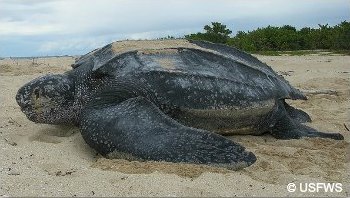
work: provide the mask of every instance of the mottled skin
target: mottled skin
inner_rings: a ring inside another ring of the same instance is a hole
[[[16,99],[22,110],[30,120],[40,123],[59,124],[74,124],[80,127],[83,138],[93,148],[104,156],[131,159],[207,164],[235,169],[248,166],[256,161],[256,157],[242,146],[218,134],[245,134],[258,135],[269,133],[277,138],[286,139],[308,137],[321,137],[337,139],[344,139],[340,134],[319,132],[299,123],[310,121],[310,117],[304,112],[288,105],[283,99],[307,99],[304,95],[279,76],[268,66],[252,56],[231,47],[205,42],[179,40],[175,41],[144,41],[144,47],[133,50],[122,48],[126,46],[134,46],[127,42],[114,43],[83,56],[73,65],[74,69],[61,75],[49,75],[38,78],[23,86],[18,92]],[[166,47],[156,47],[162,44]]]

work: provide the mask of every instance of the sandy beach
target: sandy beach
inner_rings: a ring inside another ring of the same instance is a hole
[[[192,197],[215,196],[294,196],[334,196],[339,197],[350,196],[350,134],[349,130],[350,126],[350,56],[316,54],[304,56],[257,56],[261,61],[265,62],[282,75],[294,86],[304,91],[308,97],[308,101],[287,101],[294,106],[300,108],[309,113],[314,122],[306,124],[322,131],[337,132],[344,135],[345,141],[316,138],[306,138],[298,140],[278,140],[270,136],[234,136],[228,137],[240,143],[257,156],[256,164],[239,171],[231,171],[224,169],[194,165],[153,162],[142,162],[105,159],[89,148],[80,135],[78,128],[73,127],[38,124],[29,121],[20,110],[15,100],[15,94],[22,85],[36,77],[49,73],[61,73],[71,69],[70,65],[75,61],[75,57],[54,57],[31,59],[13,59],[7,58],[0,60],[0,146],[1,150],[0,161],[0,196],[134,196],[188,196]],[[294,182],[298,187],[300,183],[342,183],[342,192],[326,192],[322,189],[318,192],[287,192],[287,184]]]

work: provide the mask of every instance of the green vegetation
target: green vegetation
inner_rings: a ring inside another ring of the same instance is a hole
[[[185,38],[196,40],[205,40],[217,43],[223,43],[234,46],[245,51],[256,53],[270,54],[273,55],[283,54],[284,51],[292,51],[287,54],[297,55],[301,55],[315,53],[309,50],[327,50],[334,53],[349,54],[350,50],[350,22],[344,21],[339,24],[332,27],[327,24],[325,25],[320,25],[316,28],[305,27],[299,30],[292,26],[286,25],[279,27],[270,26],[263,28],[259,28],[255,30],[246,32],[242,31],[238,31],[234,37],[228,36],[233,32],[225,27],[227,26],[217,22],[212,22],[210,27],[209,25],[204,26],[205,33],[200,33],[185,35]]]
[[[227,26],[217,22],[212,22],[211,26],[207,25],[204,26],[205,33],[201,33],[199,32],[195,34],[185,35],[185,38],[189,39],[198,40],[204,40],[216,43],[227,43],[230,38],[229,35],[233,32],[225,27]]]

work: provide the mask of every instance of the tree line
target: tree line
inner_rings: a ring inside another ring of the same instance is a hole
[[[245,51],[255,52],[258,51],[277,51],[300,50],[314,50],[318,49],[341,50],[350,50],[350,22],[344,21],[334,26],[324,25],[319,24],[318,28],[305,27],[298,30],[294,27],[289,25],[285,25],[281,27],[269,26],[251,31],[238,31],[236,35],[230,38],[232,31],[226,27],[227,26],[218,22],[213,22],[209,25],[204,26],[204,33],[199,32],[194,34],[185,35],[185,38],[196,40],[204,40],[216,43],[221,43],[234,46]]]

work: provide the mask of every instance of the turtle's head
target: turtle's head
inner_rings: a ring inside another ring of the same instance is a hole
[[[16,97],[17,102],[21,109],[31,121],[39,123],[56,124],[65,124],[74,123],[74,112],[73,108],[74,96],[74,81],[67,75],[63,74],[61,75],[48,75],[41,77],[37,78],[26,84],[18,90]]]

